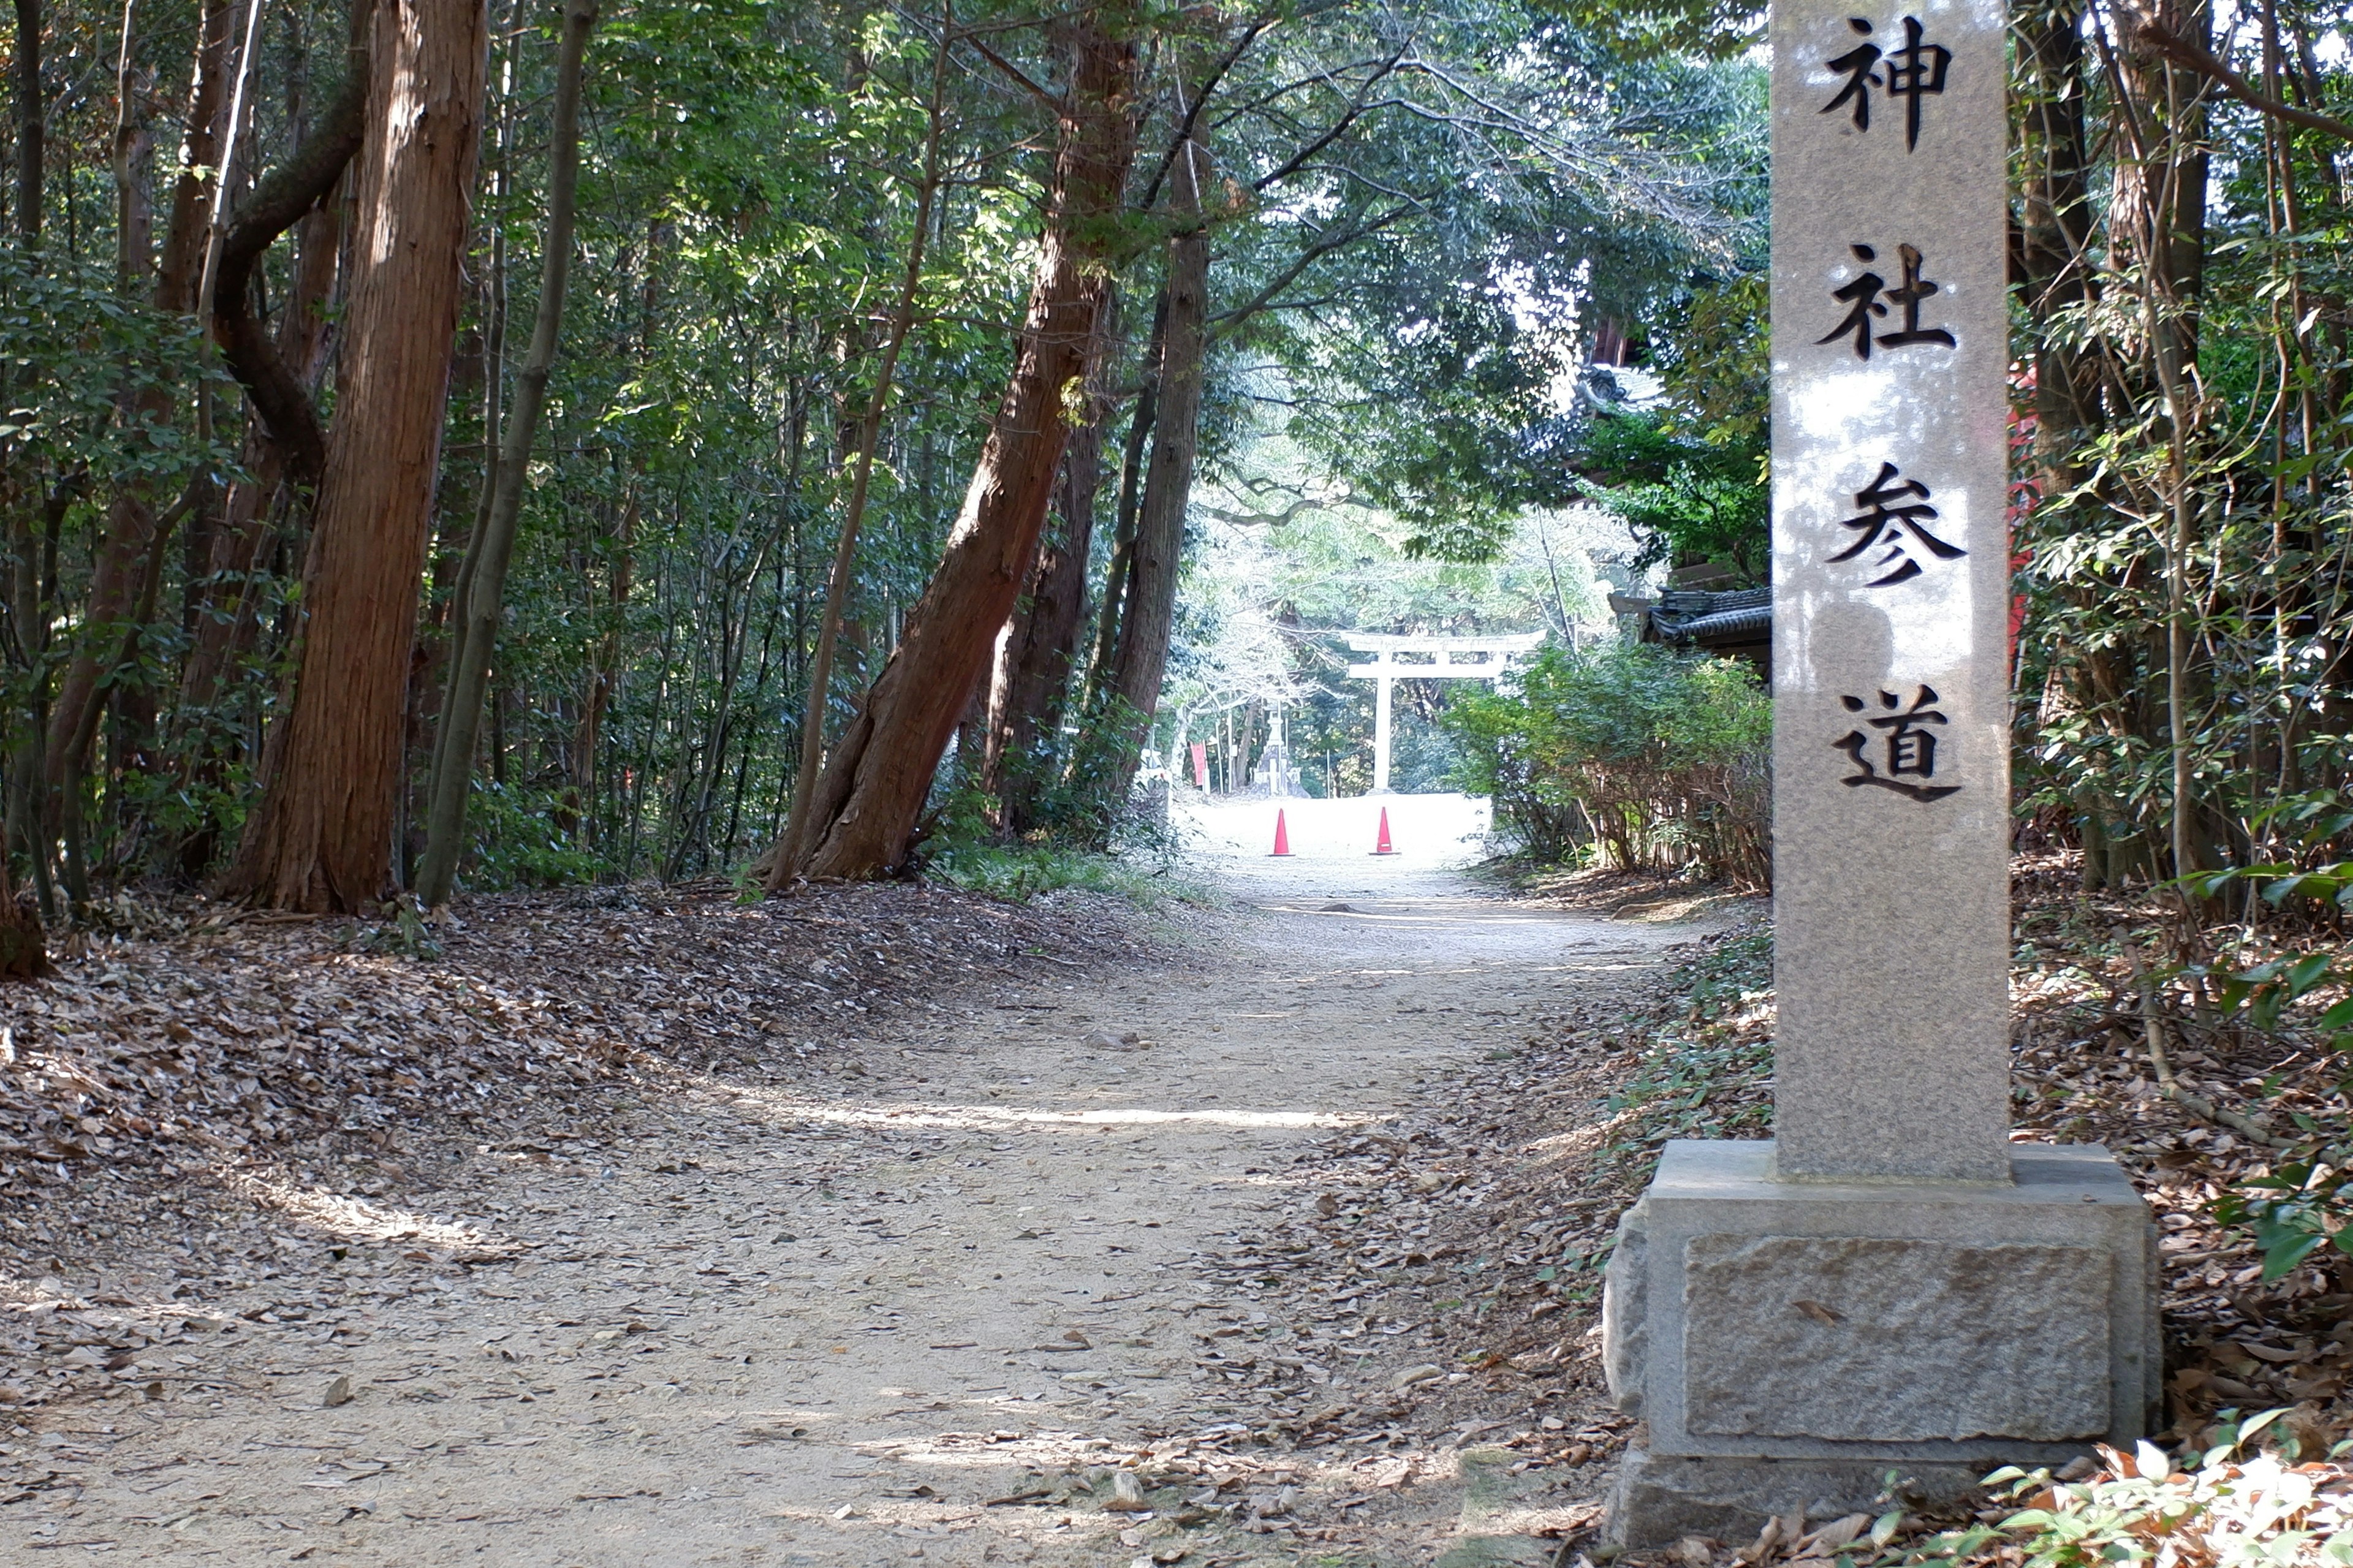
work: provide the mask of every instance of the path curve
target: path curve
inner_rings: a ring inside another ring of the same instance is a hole
[[[1545,1015],[1650,969],[1690,933],[1576,917],[1482,894],[1434,856],[1390,866],[1333,855],[1268,865],[1212,843],[1205,862],[1237,901],[1185,951],[1096,979],[1054,970],[1019,993],[973,998],[960,1023],[815,1091],[706,1082],[585,1163],[486,1158],[458,1242],[477,1262],[323,1318],[230,1324],[200,1352],[219,1400],[98,1407],[42,1435],[55,1457],[87,1461],[87,1489],[0,1510],[0,1557],[79,1546],[128,1562],[543,1565],[928,1563],[1347,1562],[1252,1517],[1314,1514],[1297,1496],[1337,1490],[1328,1462],[1273,1454],[1145,1515],[1101,1510],[1114,1469],[1155,1436],[1212,1426],[1238,1412],[1214,1349],[1265,1342],[1305,1394],[1346,1395],[1396,1375],[1378,1343],[1340,1344],[1203,1281],[1194,1261],[1253,1216],[1305,1201],[1286,1170],[1312,1142],[1444,1096],[1447,1076]],[[433,1219],[353,1204],[309,1216],[360,1236]]]

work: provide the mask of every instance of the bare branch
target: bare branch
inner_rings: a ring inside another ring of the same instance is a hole
[[[976,37],[960,32],[956,37],[958,41],[968,44],[989,63],[1059,117],[1063,111],[1063,102]]]
[[[2353,142],[2353,123],[2293,105],[2264,94],[2244,76],[2207,49],[2175,34],[2152,18],[2126,14],[2131,38],[2162,58],[2210,79],[2230,96],[2270,117]]]
[[[1229,334],[1237,325],[1265,308],[1319,258],[1391,226],[1421,208],[1419,203],[1400,205],[1344,230],[1328,230],[1313,244],[1304,248],[1287,268],[1246,303],[1215,316],[1211,323],[1219,338]]]

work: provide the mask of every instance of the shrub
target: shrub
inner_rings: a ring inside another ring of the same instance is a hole
[[[1464,786],[1493,797],[1497,816],[1519,835],[1528,853],[1557,862],[1590,845],[1603,863],[1624,868],[1693,869],[1749,888],[1769,887],[1769,700],[1747,665],[1643,645],[1613,643],[1585,649],[1546,648],[1521,674],[1515,689],[1456,700],[1444,721],[1462,743]]]
[[[2130,1455],[2101,1445],[2102,1468],[2080,1482],[2057,1481],[2048,1470],[2003,1469],[1986,1479],[2023,1507],[1999,1522],[1943,1533],[1904,1552],[1902,1562],[1926,1568],[1974,1568],[1977,1564],[2024,1565],[2028,1568],[2095,1568],[2107,1563],[2145,1561],[2183,1568],[2232,1568],[2278,1564],[2353,1564],[2353,1468],[2341,1461],[2347,1444],[2332,1454],[2312,1453],[2294,1438],[2284,1438],[2278,1451],[2247,1454],[2243,1447],[2285,1412],[2273,1411],[2239,1424],[2229,1411],[2211,1447],[2175,1458],[2146,1441]]]

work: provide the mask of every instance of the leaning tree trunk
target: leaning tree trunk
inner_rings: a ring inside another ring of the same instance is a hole
[[[1065,390],[1083,382],[1099,346],[1098,320],[1107,290],[1122,186],[1134,153],[1133,90],[1136,54],[1131,40],[1107,33],[1094,13],[1068,24],[1070,68],[1045,236],[1016,363],[939,569],[904,624],[902,637],[818,780],[797,864],[777,866],[779,876],[859,878],[878,874],[903,861],[939,761],[1023,585],[1045,518],[1066,439]]]
[[[769,890],[779,889],[800,863],[813,822],[811,812],[822,763],[834,658],[843,622],[882,420],[892,391],[897,363],[914,319],[934,205],[940,184],[947,64],[952,36],[950,7],[943,5],[942,41],[935,54],[923,173],[902,286],[865,414],[858,427],[851,489],[828,575],[827,592],[804,697],[799,754],[791,807],[784,835],[753,869]]]
[[[991,680],[982,788],[998,803],[999,826],[1016,837],[1034,826],[1046,758],[1041,740],[1053,734],[1071,680],[1078,637],[1084,617],[1086,578],[1092,536],[1092,515],[1100,485],[1103,409],[1097,398],[1087,425],[1071,433],[1060,488],[1060,531],[1052,542],[1041,548],[1024,608],[1015,615],[999,642]]]
[[[558,346],[572,245],[578,163],[578,110],[586,46],[596,16],[596,0],[566,0],[559,54],[551,150],[551,173],[542,284],[534,327],[480,536],[460,579],[467,589],[454,612],[455,632],[440,721],[444,730],[429,784],[427,847],[418,875],[417,894],[427,905],[439,905],[449,898],[461,854],[479,730],[529,462]]]
[[[305,617],[290,707],[269,747],[267,784],[226,890],[269,905],[308,910],[354,910],[382,891],[387,878],[411,641],[430,521],[484,89],[486,21],[482,0],[383,0],[375,16],[374,75],[359,179],[353,274],[341,361],[343,367],[305,577]]]
[[[1169,240],[1167,304],[1157,414],[1152,454],[1137,519],[1129,587],[1116,658],[1105,689],[1111,704],[1102,721],[1123,726],[1124,743],[1116,749],[1105,802],[1124,801],[1157,705],[1173,634],[1186,516],[1195,466],[1206,354],[1208,240],[1200,218],[1199,184],[1207,150],[1188,140],[1173,163],[1169,195],[1177,228]]]

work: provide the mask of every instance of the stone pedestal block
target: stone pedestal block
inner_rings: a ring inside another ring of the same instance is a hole
[[[1894,1468],[1923,1495],[1953,1492],[2000,1463],[2063,1463],[2099,1440],[2128,1445],[2147,1431],[2161,1394],[2154,1228],[2148,1210],[2112,1157],[2097,1147],[2013,1146],[2010,1183],[1794,1182],[1774,1179],[1772,1142],[1670,1142],[1651,1187],[1623,1220],[1608,1276],[1604,1317],[1607,1370],[1620,1407],[1644,1419],[1648,1441],[1622,1475],[1612,1532],[1630,1545],[1758,1526],[1768,1513],[1866,1508]]]

